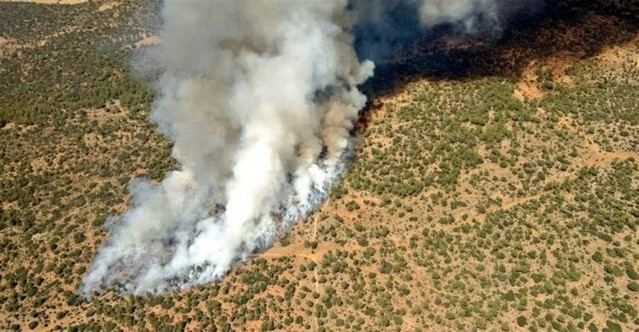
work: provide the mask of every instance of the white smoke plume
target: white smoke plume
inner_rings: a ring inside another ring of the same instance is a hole
[[[477,18],[482,16],[491,18],[496,21],[497,19],[496,15],[497,13],[495,0],[457,0],[453,1],[447,0],[420,0],[420,18],[422,23],[430,27],[445,23],[462,23],[467,31],[471,31],[476,25]]]
[[[356,14],[360,15],[360,19],[378,21],[384,20],[389,11],[392,11],[399,7],[403,7],[411,9],[417,9],[419,15],[420,23],[428,27],[433,27],[442,23],[463,24],[470,30],[478,17],[483,16],[489,16],[496,17],[497,13],[497,0],[351,0],[356,10]]]
[[[138,180],[131,184],[132,207],[123,215],[113,219],[108,240],[100,250],[84,282],[83,291],[86,295],[112,288],[131,293],[158,293],[213,281],[221,277],[236,263],[244,260],[255,251],[266,248],[293,223],[305,216],[325,198],[331,185],[343,169],[343,162],[351,144],[350,131],[367,98],[356,88],[373,74],[373,62],[359,60],[354,47],[353,25],[367,15],[375,15],[375,10],[387,10],[391,2],[418,5],[423,24],[430,26],[444,22],[466,22],[479,10],[492,9],[490,0],[429,1],[425,0],[364,1],[330,0],[165,0],[162,13],[163,27],[159,34],[161,42],[145,56],[162,74],[157,84],[158,95],[151,116],[162,132],[174,142],[173,155],[180,167],[170,173],[157,185]]]

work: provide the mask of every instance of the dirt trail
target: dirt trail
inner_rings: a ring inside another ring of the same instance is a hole
[[[615,160],[624,160],[632,158],[639,160],[639,152],[623,151],[619,151],[607,152],[602,150],[598,145],[591,143],[587,151],[582,157],[574,162],[582,167],[592,167],[600,169],[609,167]],[[548,192],[546,191],[542,191],[535,194],[523,197],[509,198],[504,198],[501,205],[499,207],[488,209],[488,213],[497,211],[498,210],[507,210],[519,205],[525,204],[531,201],[538,199]],[[561,182],[575,178],[574,174],[567,176],[560,174],[549,177],[548,183],[555,182]],[[461,209],[455,213],[456,218],[464,214],[472,215],[474,210],[473,208]]]
[[[319,263],[324,255],[331,251],[334,252],[338,250],[352,251],[360,248],[362,248],[352,243],[347,243],[343,246],[329,242],[325,242],[318,245],[318,247],[314,249],[306,248],[303,243],[292,243],[287,246],[275,246],[258,255],[263,258],[272,259],[283,257],[294,257],[305,258],[313,261]],[[314,235],[314,241],[317,241],[317,237]]]

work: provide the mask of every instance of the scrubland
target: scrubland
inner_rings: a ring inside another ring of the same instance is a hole
[[[639,28],[632,8],[621,11],[612,0],[607,6],[575,8],[569,17],[553,16],[533,27],[518,27],[495,46],[478,50],[436,50],[457,63],[457,75],[425,74],[428,62],[411,60],[396,67],[408,73],[391,87],[377,92],[358,127],[356,151],[348,171],[319,210],[284,235],[272,248],[258,254],[215,284],[157,297],[105,294],[87,299],[78,294],[82,278],[104,237],[108,217],[127,209],[127,184],[136,175],[158,180],[175,165],[170,156],[170,146],[147,121],[153,95],[128,67],[133,49],[144,47],[154,23],[152,2],[125,0],[61,6],[0,2],[0,206],[0,329],[87,331],[118,330],[176,331],[180,330],[453,331],[633,331],[639,327]]]

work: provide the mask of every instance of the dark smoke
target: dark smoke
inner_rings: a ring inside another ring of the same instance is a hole
[[[355,41],[355,48],[360,59],[369,59],[375,62],[377,66],[392,61],[394,57],[408,52],[418,44],[427,44],[446,36],[461,38],[480,38],[494,42],[498,41],[513,21],[526,21],[538,17],[546,6],[543,0],[519,0],[515,1],[499,0],[478,0],[456,1],[434,0],[351,0],[350,9],[356,18],[356,23],[353,30]],[[420,15],[423,7],[442,8],[437,11],[430,10],[430,15]],[[456,8],[455,3],[459,4]]]

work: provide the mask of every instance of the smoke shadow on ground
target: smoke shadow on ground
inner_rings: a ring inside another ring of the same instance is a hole
[[[569,57],[575,60],[587,59],[600,54],[602,50],[617,45],[622,45],[636,39],[639,34],[639,18],[636,8],[625,10],[589,4],[573,5],[570,0],[547,8],[544,14],[519,20],[515,20],[499,41],[492,40],[488,37],[457,38],[444,35],[437,37],[430,36],[417,42],[409,53],[397,54],[394,59],[377,65],[375,76],[360,88],[370,99],[357,125],[356,130],[366,129],[373,109],[379,106],[378,100],[402,90],[409,83],[423,79],[436,80],[473,80],[485,77],[500,77],[517,81],[531,61],[543,62],[548,59],[558,57]]]

